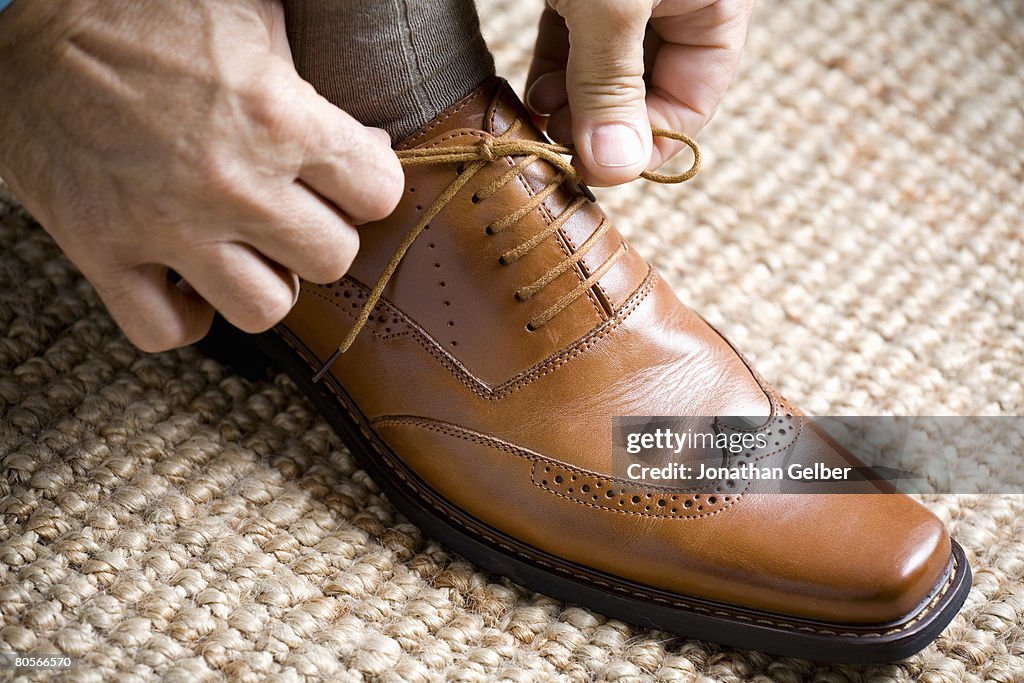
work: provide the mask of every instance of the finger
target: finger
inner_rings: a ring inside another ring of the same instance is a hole
[[[89,277],[111,315],[131,342],[144,351],[157,352],[188,345],[201,339],[209,330],[214,314],[214,308],[186,285],[176,285],[167,280],[167,268],[157,264],[148,264],[119,270],[115,273]]]
[[[569,35],[563,18],[549,6],[546,6],[539,21],[538,34],[528,74],[526,86],[526,103],[532,110],[531,93],[537,81],[549,73],[558,72],[562,73],[562,81],[564,89],[564,74],[569,54]],[[533,110],[536,114],[542,114],[537,110]]]
[[[647,99],[649,114],[653,125],[679,130],[693,137],[709,122],[719,105],[738,62],[738,57],[718,50],[688,46],[664,45],[655,66]],[[651,158],[654,169],[681,149],[680,143],[658,138],[655,154]]]
[[[358,250],[359,242],[358,232],[334,206],[299,180],[286,189],[284,195],[275,199],[273,213],[264,221],[249,223],[241,229],[243,240],[263,254],[272,255],[275,262],[306,280],[319,283],[336,282],[347,272]]]
[[[682,16],[656,18],[651,23],[658,35],[660,43],[655,61],[649,70],[648,111],[653,125],[675,129],[694,137],[712,118],[729,86],[739,64],[752,8],[752,3],[737,2],[729,3],[717,2]],[[650,168],[655,168],[684,147],[680,143],[658,138]]]
[[[298,177],[311,188],[336,206],[356,224],[383,219],[394,210],[402,196],[404,189],[404,175],[400,162],[390,146],[390,139],[382,131],[364,126],[349,115],[320,96],[306,83],[297,89],[311,115],[309,140]]]
[[[571,144],[573,140],[572,118],[570,109],[567,104],[552,113],[547,120],[546,130],[549,137],[554,141],[561,144]]]
[[[262,255],[247,245],[239,243],[218,243],[204,245],[193,250],[189,254],[176,256],[176,262],[171,265],[190,283],[192,287],[232,324],[245,332],[254,333],[263,332],[281,321],[291,309],[298,297],[300,284],[297,276]]]
[[[563,69],[542,74],[534,81],[527,93],[527,104],[530,110],[538,115],[549,116],[560,108],[568,105],[569,100],[566,85],[566,73]]]
[[[567,85],[577,159],[592,178],[601,184],[617,184],[636,178],[648,165],[652,152],[652,141],[645,100],[643,43],[652,3],[642,0],[563,0],[554,6],[566,21],[571,45],[567,66]]]

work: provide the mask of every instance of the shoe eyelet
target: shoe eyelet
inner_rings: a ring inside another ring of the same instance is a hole
[[[499,256],[497,260],[499,264],[500,265],[504,266],[508,265],[507,261],[505,260],[504,256]]]
[[[486,234],[490,236],[492,236],[496,234],[494,230],[492,225],[487,225],[485,229]]]
[[[525,327],[526,331],[530,333],[531,333],[535,332],[538,328],[534,326],[530,323],[528,322]]]
[[[481,199],[475,192],[471,197],[471,202],[474,204],[478,204],[481,200]]]

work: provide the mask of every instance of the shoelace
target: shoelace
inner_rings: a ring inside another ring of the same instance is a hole
[[[573,200],[547,227],[499,257],[499,264],[508,265],[523,257],[563,226],[593,196],[581,181],[577,171],[565,157],[575,153],[572,146],[514,138],[521,124],[518,120],[500,137],[481,131],[466,131],[480,135],[480,141],[470,145],[400,150],[397,154],[403,166],[457,164],[462,168],[456,179],[429,206],[399,244],[367,298],[356,320],[337,349],[314,376],[313,381],[319,381],[348,349],[367,322],[391,278],[409,249],[430,222],[476,173],[494,161],[506,157],[521,157],[504,174],[474,193],[472,201],[476,203],[488,199],[529,166],[539,160],[547,161],[559,170],[558,176],[512,213],[486,226],[487,233],[493,235],[509,228],[536,209],[566,181],[577,183],[585,192]],[[600,280],[628,249],[624,241],[607,259],[576,287],[529,321],[527,327],[532,331],[543,326]],[[581,246],[534,282],[519,288],[515,293],[516,300],[527,301],[559,276],[579,262],[611,227],[606,218]],[[678,174],[667,174],[645,171],[640,176],[655,183],[681,183],[693,177],[699,171],[701,156],[697,143],[687,135],[670,129],[652,128],[653,135],[683,142],[693,151],[694,159],[690,169]]]

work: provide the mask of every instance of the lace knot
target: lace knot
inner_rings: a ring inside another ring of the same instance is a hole
[[[495,137],[488,135],[483,137],[477,147],[480,159],[490,162],[495,161],[497,158],[494,152]]]
[[[314,376],[314,381],[319,381],[352,344],[383,295],[384,290],[409,248],[429,223],[478,171],[488,164],[504,157],[521,157],[500,177],[491,182],[491,194],[536,161],[542,160],[559,169],[560,175],[511,214],[492,223],[489,234],[513,225],[537,208],[567,180],[577,182],[579,178],[576,170],[565,157],[574,154],[574,147],[541,141],[519,139],[514,135],[521,124],[517,121],[500,137],[481,131],[470,131],[480,136],[479,143],[457,146],[415,148],[396,152],[404,166],[423,164],[459,164],[461,169],[456,178],[422,213],[418,221],[405,236],[387,263],[376,284],[368,295],[361,311],[339,346]],[[623,241],[609,257],[576,287],[531,320],[527,326],[531,331],[543,325],[598,282],[629,248]],[[603,220],[597,230],[571,254],[534,282],[517,290],[516,299],[524,302],[581,261],[584,256],[611,227]],[[508,264],[518,259],[555,233],[593,195],[580,183],[582,194],[543,230],[501,256],[499,263]],[[640,176],[655,183],[681,183],[695,176],[700,166],[700,151],[695,141],[681,132],[652,127],[652,135],[682,142],[693,150],[693,163],[688,170],[675,175],[644,171]]]

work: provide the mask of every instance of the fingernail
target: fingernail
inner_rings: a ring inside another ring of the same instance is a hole
[[[536,97],[536,87],[539,81],[534,81],[530,86],[525,95],[525,102],[529,110],[533,113],[540,116],[546,116],[551,112],[542,112],[538,106],[538,103],[535,101]]]
[[[599,165],[607,167],[621,167],[633,165],[644,161],[643,157],[644,147],[638,132],[632,126],[616,123],[599,126],[593,133],[591,139],[591,146],[593,157]]]

